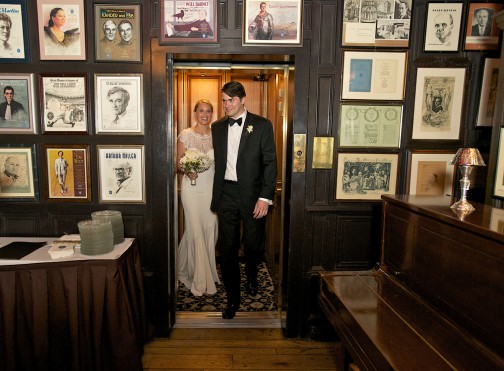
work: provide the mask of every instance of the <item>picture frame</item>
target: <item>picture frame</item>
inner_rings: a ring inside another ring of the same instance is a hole
[[[142,61],[142,19],[141,6],[137,4],[94,4],[95,48],[95,61],[106,62],[127,62],[129,63]]]
[[[408,166],[409,172],[408,183],[407,187],[410,195],[431,196],[452,196],[454,188],[455,165],[452,165],[451,162],[457,151],[429,151],[415,150],[409,152],[409,162]]]
[[[259,0],[243,1],[242,45],[247,46],[274,45],[293,47],[301,47],[303,40],[303,0],[270,0],[266,2]]]
[[[497,207],[492,207],[490,215],[490,222],[489,229],[501,234],[504,234],[504,209],[496,208]]]
[[[90,156],[89,145],[49,144],[44,144],[45,158],[47,188],[47,197],[49,201],[56,201],[91,202]]]
[[[36,110],[34,86],[34,74],[22,74],[0,73],[0,90],[3,96],[0,106],[0,134],[37,134],[36,117]],[[12,95],[10,118],[8,118],[9,114],[7,111],[7,99],[9,99]],[[8,96],[9,92],[13,94]]]
[[[66,133],[87,133],[87,113],[88,109],[87,102],[87,74],[41,74],[39,77],[39,84],[41,104],[40,103],[41,111],[40,113],[42,129],[45,134]]]
[[[29,44],[27,18],[26,0],[0,0],[0,28],[7,31],[3,35],[0,41],[0,63],[29,63]]]
[[[145,169],[144,145],[97,145],[98,157],[99,193],[99,203],[145,203]]]
[[[112,134],[143,135],[144,129],[143,94],[143,74],[95,74],[95,111],[96,115],[95,126],[96,134]]]
[[[499,132],[499,143],[497,157],[497,163],[495,173],[495,177],[493,191],[493,196],[499,198],[504,198],[504,127],[501,126]]]
[[[218,33],[219,25],[217,21],[217,0],[211,0],[199,2],[188,2],[173,0],[161,0],[160,23],[160,32],[159,41],[160,45],[195,44],[206,44],[218,42]]]
[[[462,16],[464,9],[464,2],[429,2],[427,5],[427,12],[425,28],[424,52],[438,51],[445,52],[457,52],[459,48],[462,22]]]
[[[343,11],[342,46],[399,47],[408,48],[413,5],[413,0],[398,0],[392,1],[378,0],[375,6],[364,0],[350,0],[343,3]]]
[[[465,46],[465,50],[498,50],[499,47],[501,31],[496,22],[493,16],[504,9],[504,4],[500,3],[495,3],[480,2],[476,3],[470,3],[467,14]]]
[[[496,105],[497,93],[497,87],[500,68],[500,59],[494,58],[486,58],[485,60],[480,97],[477,121],[476,126],[482,127],[487,126],[492,126],[494,113]]]
[[[358,153],[338,153],[338,159],[336,185],[336,200],[380,200],[382,194],[394,194],[396,190],[398,159],[398,154]]]
[[[37,179],[36,169],[34,166],[36,163],[34,156],[35,152],[35,145],[28,147],[21,146],[17,147],[0,147],[0,199],[18,199],[22,198],[31,199],[36,199],[35,179]]]
[[[339,136],[339,147],[344,148],[348,148],[352,147],[359,148],[399,148],[400,144],[401,131],[403,108],[402,104],[380,104],[362,103],[358,104],[352,103],[343,103],[340,105]]]
[[[398,101],[405,99],[404,98],[407,51],[370,52],[366,51],[353,51],[345,50],[343,53],[343,70],[341,96],[342,100],[375,100]]]
[[[83,0],[37,0],[38,33],[40,50],[40,60],[86,60],[86,33],[84,17],[85,9]],[[64,18],[60,16],[64,14]]]

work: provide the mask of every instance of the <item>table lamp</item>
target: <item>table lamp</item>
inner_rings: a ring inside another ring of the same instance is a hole
[[[461,199],[453,204],[451,208],[455,210],[467,212],[474,211],[474,207],[466,200],[466,194],[470,187],[470,182],[469,177],[472,171],[473,166],[485,166],[485,163],[477,148],[460,148],[451,162],[452,165],[458,165],[461,173],[460,185],[461,191]]]

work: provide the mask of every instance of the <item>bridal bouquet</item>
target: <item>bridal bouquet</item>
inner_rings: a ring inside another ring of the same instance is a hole
[[[194,149],[187,149],[184,156],[180,160],[180,166],[185,173],[200,173],[205,171],[209,169],[213,162],[210,157],[198,150]],[[196,180],[191,180],[191,185],[196,185]]]

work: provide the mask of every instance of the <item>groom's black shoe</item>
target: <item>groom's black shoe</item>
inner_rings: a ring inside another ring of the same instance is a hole
[[[233,304],[229,304],[222,312],[222,318],[225,319],[232,319],[235,317],[238,306],[237,306]]]
[[[257,282],[253,283],[254,282],[248,282],[246,288],[247,294],[251,296],[256,296],[258,293],[258,286]]]

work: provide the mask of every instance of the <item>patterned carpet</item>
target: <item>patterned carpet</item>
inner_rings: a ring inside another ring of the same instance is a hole
[[[265,263],[263,261],[259,266],[258,278],[259,286],[259,293],[254,297],[250,297],[245,291],[246,281],[243,262],[240,264],[241,276],[241,302],[239,311],[249,312],[260,311],[275,311],[277,308],[273,282]],[[207,312],[222,311],[227,303],[225,290],[221,280],[221,284],[217,286],[217,293],[213,295],[204,295],[200,297],[195,297],[180,281],[177,296],[177,311]],[[219,278],[221,278],[220,270],[218,265]]]

